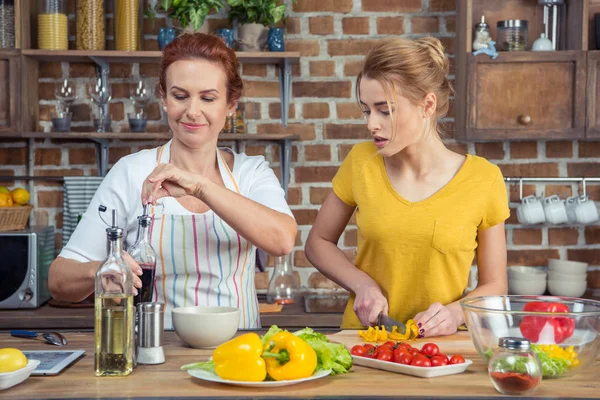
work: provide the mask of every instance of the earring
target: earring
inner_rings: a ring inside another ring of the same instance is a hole
[[[228,116],[231,117],[233,116],[233,113],[231,112],[229,112]]]
[[[163,106],[163,110],[166,111],[167,111],[167,107],[165,106]]]

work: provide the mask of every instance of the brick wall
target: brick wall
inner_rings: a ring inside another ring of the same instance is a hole
[[[299,226],[293,262],[304,287],[313,290],[333,290],[338,288],[314,269],[306,259],[302,248],[319,208],[330,189],[330,181],[352,145],[368,137],[365,122],[354,98],[355,78],[362,58],[375,38],[393,35],[419,36],[431,34],[441,39],[453,59],[455,48],[455,0],[299,0],[292,8],[287,29],[286,48],[291,51],[300,51],[302,59],[293,69],[293,102],[290,108],[290,125],[284,129],[280,121],[279,86],[276,67],[260,65],[243,65],[242,70],[246,85],[246,112],[249,133],[297,133],[302,140],[294,144],[289,200]],[[459,152],[481,155],[500,165],[506,176],[600,176],[600,142],[533,142],[456,143],[452,138],[453,106],[445,123],[449,131],[447,145]],[[585,261],[593,265],[588,281],[590,287],[600,289],[600,226],[526,227],[517,224],[515,209],[518,203],[518,185],[510,185],[512,215],[507,225],[509,265],[546,265],[547,258],[559,257]],[[36,141],[35,173],[41,175],[87,175],[96,173],[94,145],[86,142]],[[53,88],[55,83],[67,75],[80,81],[80,95],[85,98],[85,86],[94,75],[93,64],[43,64],[40,71],[40,101],[41,129],[49,129],[49,114],[55,107]],[[127,129],[126,113],[131,110],[128,85],[140,76],[157,77],[157,65],[113,65],[111,69],[113,130]],[[62,193],[60,184],[37,183],[33,197],[37,210],[34,215],[37,222],[54,224],[60,230],[62,221]],[[27,153],[25,143],[4,141],[0,143],[0,174],[24,174]],[[109,161],[113,163],[125,154],[156,145],[151,142],[113,141]],[[91,130],[92,108],[86,99],[75,107],[74,130]],[[538,193],[568,195],[577,190],[577,185],[524,185],[524,194]],[[265,154],[278,174],[278,153],[275,147],[254,142],[241,146],[248,154]],[[340,240],[340,245],[351,260],[355,257],[356,227],[353,219]],[[158,19],[154,29],[147,20],[144,25],[146,51],[157,49],[156,34],[160,27],[169,25],[170,21]],[[149,131],[164,131],[167,125],[156,102],[150,108]],[[225,13],[209,17],[210,30],[228,25]],[[600,202],[600,186],[589,186],[592,199]],[[268,272],[257,276],[258,287],[265,288],[268,281]]]

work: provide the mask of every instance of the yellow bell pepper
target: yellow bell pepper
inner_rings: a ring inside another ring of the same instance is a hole
[[[380,326],[370,327],[366,330],[359,330],[358,335],[362,337],[366,342],[371,342],[386,341],[388,338],[388,334],[384,326],[378,327]]]
[[[384,326],[369,327],[367,330],[359,330],[357,334],[367,342],[377,342],[389,340],[402,341],[416,339],[419,335],[419,330],[415,320],[407,320],[406,327],[406,331],[403,333],[398,332],[398,326],[392,326],[392,332],[387,332]]]
[[[274,335],[265,346],[265,350],[262,355],[266,362],[266,369],[270,377],[277,381],[284,380],[294,380],[308,377],[312,375],[317,366],[317,356],[313,348],[307,342],[289,332],[285,331]]]
[[[267,372],[265,360],[261,356],[263,350],[261,338],[255,333],[247,333],[222,344],[215,349],[212,356],[215,367],[216,374],[223,379],[227,380],[257,382],[263,381],[266,377]]]

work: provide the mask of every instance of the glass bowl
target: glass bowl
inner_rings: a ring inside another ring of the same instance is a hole
[[[501,337],[524,337],[530,340],[542,362],[544,378],[554,378],[574,375],[595,361],[600,349],[600,302],[576,298],[552,296],[483,296],[464,298],[460,303],[464,313],[466,323],[475,347],[482,358],[487,362],[498,346],[498,342]],[[553,306],[548,303],[555,303],[558,310],[564,309],[569,311],[558,313],[539,311],[531,311],[531,307],[538,309],[546,309]],[[534,302],[544,304],[540,306],[526,305]]]

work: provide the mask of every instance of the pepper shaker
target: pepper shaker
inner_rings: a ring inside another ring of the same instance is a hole
[[[137,305],[138,323],[137,360],[137,364],[161,364],[165,362],[165,356],[163,346],[164,318],[164,304],[155,302],[144,302]]]

